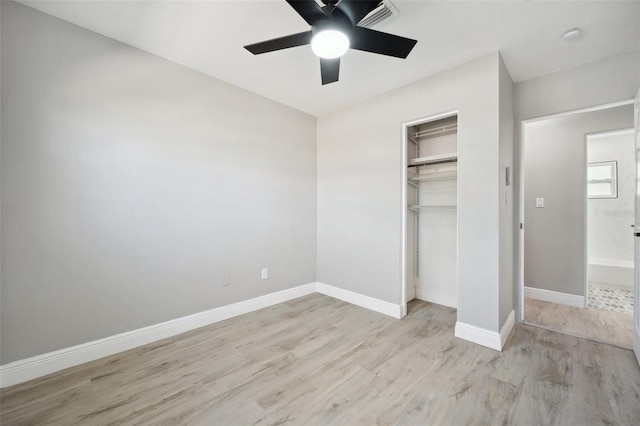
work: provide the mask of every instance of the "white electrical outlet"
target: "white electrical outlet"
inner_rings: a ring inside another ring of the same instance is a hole
[[[544,198],[536,198],[536,208],[544,208]]]
[[[268,279],[268,268],[262,268],[261,273],[261,279],[266,280],[264,279]]]
[[[222,280],[221,280],[223,288],[224,287],[230,286],[231,283],[230,278],[230,274],[227,273],[222,275]]]

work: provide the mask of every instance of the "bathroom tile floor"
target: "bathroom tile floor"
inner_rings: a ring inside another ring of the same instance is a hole
[[[599,309],[623,313],[633,314],[633,292],[627,289],[593,282],[589,282],[588,291],[588,306],[591,308]]]

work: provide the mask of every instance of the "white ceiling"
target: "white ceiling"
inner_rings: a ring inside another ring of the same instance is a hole
[[[309,29],[308,25],[284,0],[220,1],[37,1],[21,0],[25,4],[62,19],[157,55],[314,115],[322,115],[492,52],[500,51],[515,82],[640,48],[640,1],[412,1],[392,0],[401,15],[378,25],[374,29],[417,39],[418,43],[406,60],[350,50],[342,59],[339,83],[321,86],[318,60],[307,46],[254,56],[244,49],[244,45]],[[584,30],[582,39],[569,42],[563,40],[562,33],[578,26]]]

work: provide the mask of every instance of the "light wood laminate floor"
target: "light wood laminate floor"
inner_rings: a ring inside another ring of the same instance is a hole
[[[454,338],[455,310],[421,301],[410,302],[409,316],[400,321],[321,295],[311,295],[61,372],[3,390],[0,396],[2,425],[119,425],[214,425],[290,424],[295,425],[340,424],[460,425],[464,424],[579,425],[613,424],[637,425],[640,418],[640,371],[633,352],[525,325],[517,325],[502,353]]]
[[[580,308],[533,299],[525,298],[524,307],[524,322],[536,325],[555,331],[610,344],[629,349],[633,349],[633,315],[631,314],[609,311],[590,307]]]

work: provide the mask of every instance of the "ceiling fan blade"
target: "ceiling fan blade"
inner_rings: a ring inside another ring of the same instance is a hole
[[[287,0],[287,3],[306,21],[309,25],[313,25],[319,19],[326,18],[327,14],[322,9],[314,0]]]
[[[341,58],[331,59],[320,58],[321,71],[322,85],[324,85],[338,81],[339,77],[340,59]]]
[[[309,44],[312,37],[312,31],[305,31],[307,32],[298,33],[285,36],[245,46],[243,47],[255,55],[303,45]]]
[[[379,54],[401,58],[406,58],[417,42],[417,40],[409,39],[404,37],[360,27],[354,27],[350,32],[350,48]]]
[[[375,9],[383,0],[342,0],[337,7],[345,13],[354,26],[364,18],[368,14]]]

